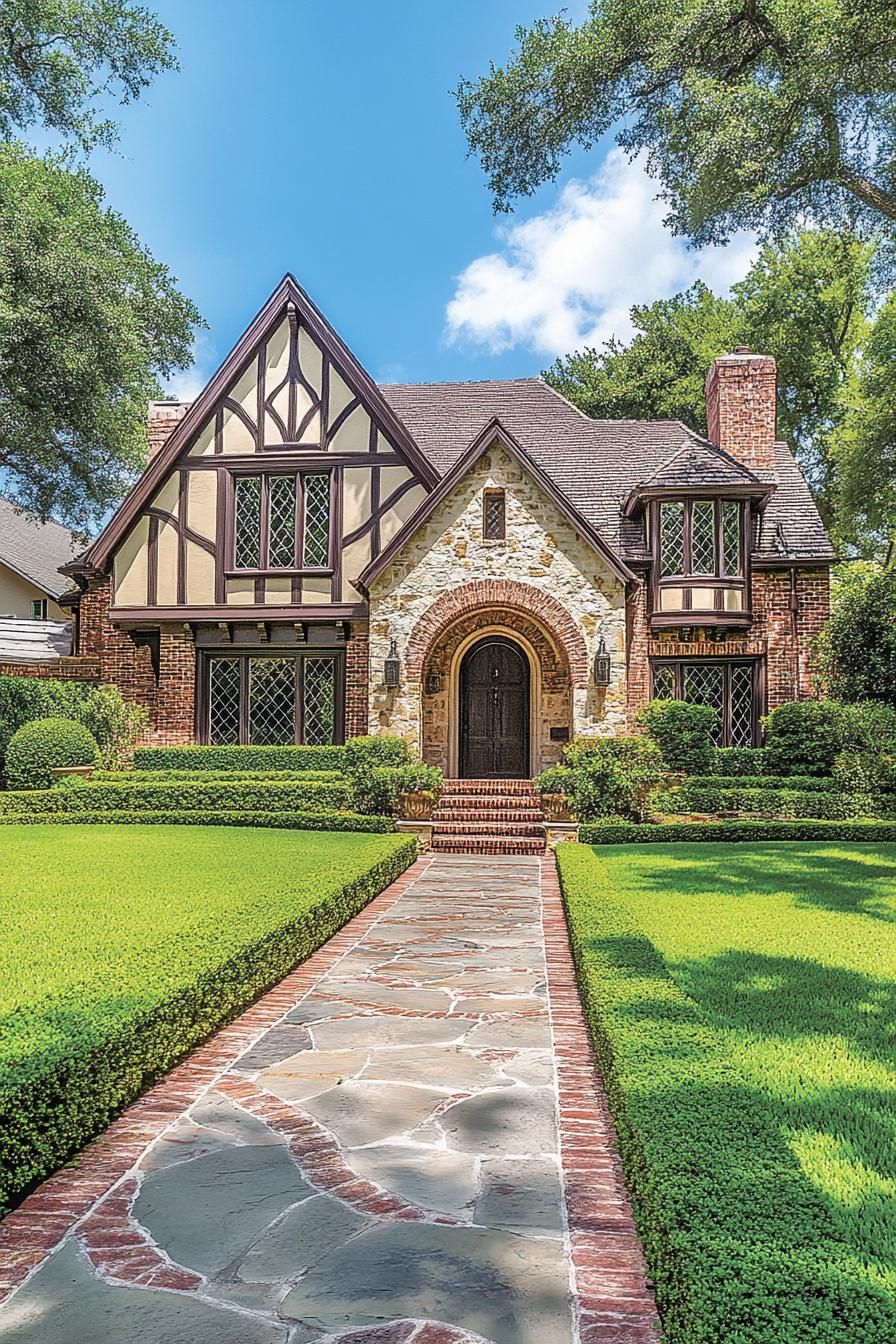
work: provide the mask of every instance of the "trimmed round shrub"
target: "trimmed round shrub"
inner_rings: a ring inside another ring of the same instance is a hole
[[[402,738],[395,736],[366,735],[349,739],[344,745],[344,763],[346,771],[354,776],[362,771],[378,767],[396,767],[413,764],[414,758],[409,744]]]
[[[663,778],[664,768],[662,754],[656,743],[647,736],[608,738],[584,737],[575,738],[564,750],[563,763],[570,768],[573,788],[570,800],[580,821],[592,821],[605,816],[619,815],[641,820],[649,792]]]
[[[652,700],[640,713],[639,722],[660,748],[666,767],[671,770],[692,774],[705,774],[712,770],[715,753],[714,739],[719,727],[717,711],[708,706],[693,704],[679,700]]]
[[[15,732],[8,745],[5,764],[7,785],[11,790],[48,788],[51,782],[51,770],[58,767],[96,765],[99,761],[99,750],[96,740],[87,728],[72,720],[52,717],[35,720],[24,725]]]

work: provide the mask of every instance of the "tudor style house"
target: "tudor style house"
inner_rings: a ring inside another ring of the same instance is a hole
[[[638,710],[651,696],[682,697],[718,708],[722,744],[753,744],[764,711],[810,692],[809,647],[827,616],[832,547],[789,447],[775,440],[775,361],[742,349],[715,361],[707,377],[708,440],[678,422],[594,421],[539,380],[377,386],[293,278],[285,278],[195,403],[156,403],[149,412],[150,464],[97,541],[66,570],[77,586],[63,598],[74,613],[77,653],[99,661],[100,676],[151,710],[154,741],[162,743],[330,743],[361,733],[400,734],[451,777],[525,778],[555,761],[572,735],[634,732]]]

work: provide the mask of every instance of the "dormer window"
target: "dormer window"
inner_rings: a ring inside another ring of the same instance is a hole
[[[665,500],[659,504],[659,575],[661,579],[690,576],[720,577],[741,575],[743,571],[742,524],[742,504],[736,500],[688,500]]]

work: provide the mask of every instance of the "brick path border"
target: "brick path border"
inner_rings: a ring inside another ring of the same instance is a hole
[[[577,1314],[578,1336],[582,1344],[659,1344],[659,1324],[654,1294],[648,1279],[644,1256],[625,1188],[616,1135],[580,1001],[555,857],[551,854],[540,863],[546,964],[559,1096],[560,1146]]]
[[[135,1164],[147,1146],[206,1091],[269,1027],[275,1024],[404,893],[430,865],[432,857],[420,858],[326,943],[236,1019],[187,1056],[85,1148],[73,1165],[63,1168],[43,1183],[0,1223],[0,1305],[35,1272],[71,1230],[94,1209]]]

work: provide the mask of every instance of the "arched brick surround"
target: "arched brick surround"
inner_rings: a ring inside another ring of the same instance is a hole
[[[571,734],[573,713],[572,690],[568,657],[564,645],[533,616],[506,605],[491,605],[486,611],[481,608],[448,622],[430,644],[421,669],[421,700],[422,756],[427,763],[437,765],[451,776],[457,771],[457,731],[459,652],[486,630],[495,630],[518,639],[535,666],[530,743],[533,773],[560,760],[563,742],[551,742],[550,728],[563,727]]]
[[[407,677],[419,682],[426,658],[439,636],[459,618],[478,611],[481,618],[493,619],[493,609],[501,608],[534,617],[556,641],[565,653],[573,686],[585,688],[588,684],[588,659],[584,637],[569,612],[553,597],[532,586],[511,580],[478,580],[464,585],[440,597],[419,619],[408,641],[406,656]]]

